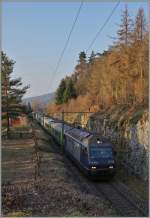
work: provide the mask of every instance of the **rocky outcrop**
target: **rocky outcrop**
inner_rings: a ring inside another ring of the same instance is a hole
[[[144,180],[148,180],[148,169],[149,165],[148,160],[149,159],[148,154],[148,141],[149,143],[148,136],[149,125],[148,116],[148,110],[141,111],[139,117],[139,111],[133,110],[127,110],[125,111],[117,111],[111,114],[111,110],[107,113],[98,113],[90,117],[88,121],[87,125],[89,129],[109,138],[114,144],[116,148],[118,155],[117,154],[119,164],[123,165],[129,173],[134,174]],[[133,116],[135,112],[136,116]]]
[[[80,124],[82,128],[85,128],[97,133],[110,139],[114,145],[116,149],[117,153],[118,165],[124,167],[129,174],[133,174],[142,179],[146,181],[148,180],[149,165],[148,160],[149,162],[149,126],[148,111],[147,106],[134,106],[130,107],[127,105],[119,106],[114,106],[110,108],[101,112],[93,113],[94,114],[88,113],[72,114],[71,120],[65,120],[75,124]]]

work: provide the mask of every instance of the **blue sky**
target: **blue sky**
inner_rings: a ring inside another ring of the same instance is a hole
[[[89,2],[85,2],[83,6],[62,61],[56,75],[51,79],[52,74],[65,43],[75,16],[81,2],[67,3],[52,2],[42,3],[37,2],[33,3],[13,3],[5,2],[2,6],[2,49],[6,52],[8,56],[16,61],[13,76],[16,77],[22,77],[24,84],[30,84],[30,90],[27,92],[26,97],[39,95],[55,91],[61,79],[66,75],[72,73],[75,65],[76,65],[80,51],[86,50],[98,30],[110,13],[116,2],[99,2],[95,3]],[[126,3],[125,2],[121,2],[114,14],[97,39],[91,50],[101,52],[107,49],[112,43],[112,39],[108,36],[116,36],[116,31],[120,22],[120,15]],[[135,16],[139,7],[144,7],[146,17],[148,17],[148,2],[137,2],[127,3],[131,18]],[[91,51],[86,55],[89,56]]]

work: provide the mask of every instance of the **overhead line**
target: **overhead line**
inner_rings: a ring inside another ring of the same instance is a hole
[[[83,5],[83,1],[82,1],[77,12],[75,19],[71,28],[70,32],[68,36],[64,47],[59,58],[55,69],[51,77],[51,79],[53,75],[57,73],[59,66],[64,54],[70,39],[72,33],[78,18],[81,11]],[[107,18],[104,23],[100,28],[91,42],[85,52],[86,53],[88,52],[91,47],[92,47],[99,35],[102,31],[106,25],[109,21],[115,11],[119,5],[121,0],[119,0],[116,4],[114,8],[112,10],[110,14]]]
[[[80,5],[76,15],[74,21],[70,30],[70,32],[67,38],[66,42],[62,51],[59,58],[55,69],[51,77],[52,80],[53,75],[57,73],[59,66],[64,55],[66,49],[68,45],[69,41],[71,37],[71,35],[74,29],[75,25],[77,21],[83,5],[83,0]]]
[[[109,21],[115,11],[119,5],[120,4],[120,0],[119,0],[115,6],[112,10],[110,14],[107,18],[104,23],[100,28],[91,42],[88,48],[87,48],[85,53],[87,53],[91,47],[92,47],[99,35],[102,31],[106,25]]]

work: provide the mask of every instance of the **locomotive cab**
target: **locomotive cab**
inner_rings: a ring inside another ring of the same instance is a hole
[[[115,153],[112,144],[106,140],[97,138],[98,139],[93,138],[89,145],[89,166],[90,174],[99,175],[108,175],[112,176],[114,175],[116,170],[114,169],[116,168]]]

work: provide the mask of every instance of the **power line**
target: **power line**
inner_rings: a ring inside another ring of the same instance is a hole
[[[119,0],[115,6],[112,10],[110,14],[107,18],[104,23],[100,28],[91,42],[86,50],[86,54],[88,51],[92,46],[95,42],[99,35],[102,31],[106,25],[109,21],[115,11],[119,5],[120,4],[120,0]]]
[[[59,58],[55,69],[51,77],[51,80],[54,75],[55,74],[57,73],[59,66],[63,57],[68,44],[72,33],[74,29],[75,25],[77,21],[83,5],[83,0],[80,5],[75,18],[69,34],[67,38],[66,42],[62,51]],[[88,51],[92,46],[95,42],[99,35],[102,31],[106,25],[109,21],[115,11],[119,5],[121,0],[119,0],[116,4],[114,8],[112,10],[110,14],[107,18],[104,23],[100,28],[91,42],[85,52],[86,54]]]
[[[74,21],[70,30],[70,32],[67,38],[66,42],[62,51],[59,58],[55,69],[53,73],[52,72],[51,80],[54,75],[55,74],[57,73],[59,66],[64,55],[65,51],[67,47],[72,33],[74,29],[76,23],[78,19],[80,13],[83,6],[83,0],[80,5],[76,15]]]

